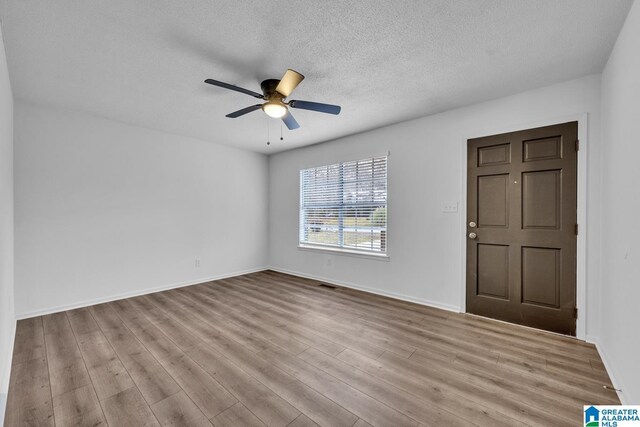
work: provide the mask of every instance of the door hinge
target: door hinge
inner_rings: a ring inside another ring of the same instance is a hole
[[[579,140],[576,140],[575,143],[575,149],[576,153],[578,150],[579,152],[580,144]]]
[[[576,308],[578,307],[574,308],[574,318],[577,319],[578,317],[578,308]]]
[[[575,225],[575,235],[577,236],[579,232],[579,227],[577,223]]]

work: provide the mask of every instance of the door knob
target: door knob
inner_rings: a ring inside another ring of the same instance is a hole
[[[475,239],[477,238],[477,234],[473,232],[469,233],[468,237],[471,239]]]

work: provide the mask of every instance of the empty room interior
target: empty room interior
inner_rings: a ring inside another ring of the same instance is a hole
[[[468,426],[640,426],[640,361],[640,249],[640,228],[630,217],[640,206],[640,95],[640,3],[628,0],[237,1],[142,1],[0,0],[0,426],[327,426],[331,427]]]

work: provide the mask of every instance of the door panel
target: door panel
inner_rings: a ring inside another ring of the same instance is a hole
[[[549,138],[545,138],[534,140],[523,141],[524,147],[523,162],[556,159],[560,159],[562,155],[562,142],[561,137],[556,136]]]
[[[478,265],[485,266],[482,270],[478,272],[477,291],[478,295],[508,299],[509,295],[509,247],[504,245],[493,245],[479,244],[477,253],[478,257]]]
[[[468,140],[468,187],[467,233],[475,233],[477,237],[467,239],[467,308],[468,312],[575,336],[576,252],[575,226],[577,218],[577,154],[574,147],[577,136],[577,122],[563,124]]]
[[[522,288],[523,302],[531,304],[547,306],[548,307],[560,308],[560,295],[561,283],[560,270],[561,250],[553,248],[544,248],[522,247]]]
[[[477,222],[483,227],[507,227],[509,215],[508,198],[508,181],[509,177],[506,173],[502,175],[482,176],[478,177],[478,205]]]
[[[561,213],[561,186],[562,170],[527,172],[522,174],[522,225],[524,229],[549,229],[556,230],[560,229]]]
[[[501,145],[482,147],[478,148],[478,166],[480,167],[484,166],[501,165],[510,163],[510,144],[501,144]]]

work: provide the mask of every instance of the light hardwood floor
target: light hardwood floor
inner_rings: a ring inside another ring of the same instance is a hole
[[[594,346],[573,339],[477,317],[435,309],[343,288],[330,289],[312,280],[267,271],[24,320],[18,322],[5,425],[164,426],[382,426],[455,425],[544,426],[581,424],[583,404],[619,404],[616,394],[602,387],[611,383]]]

